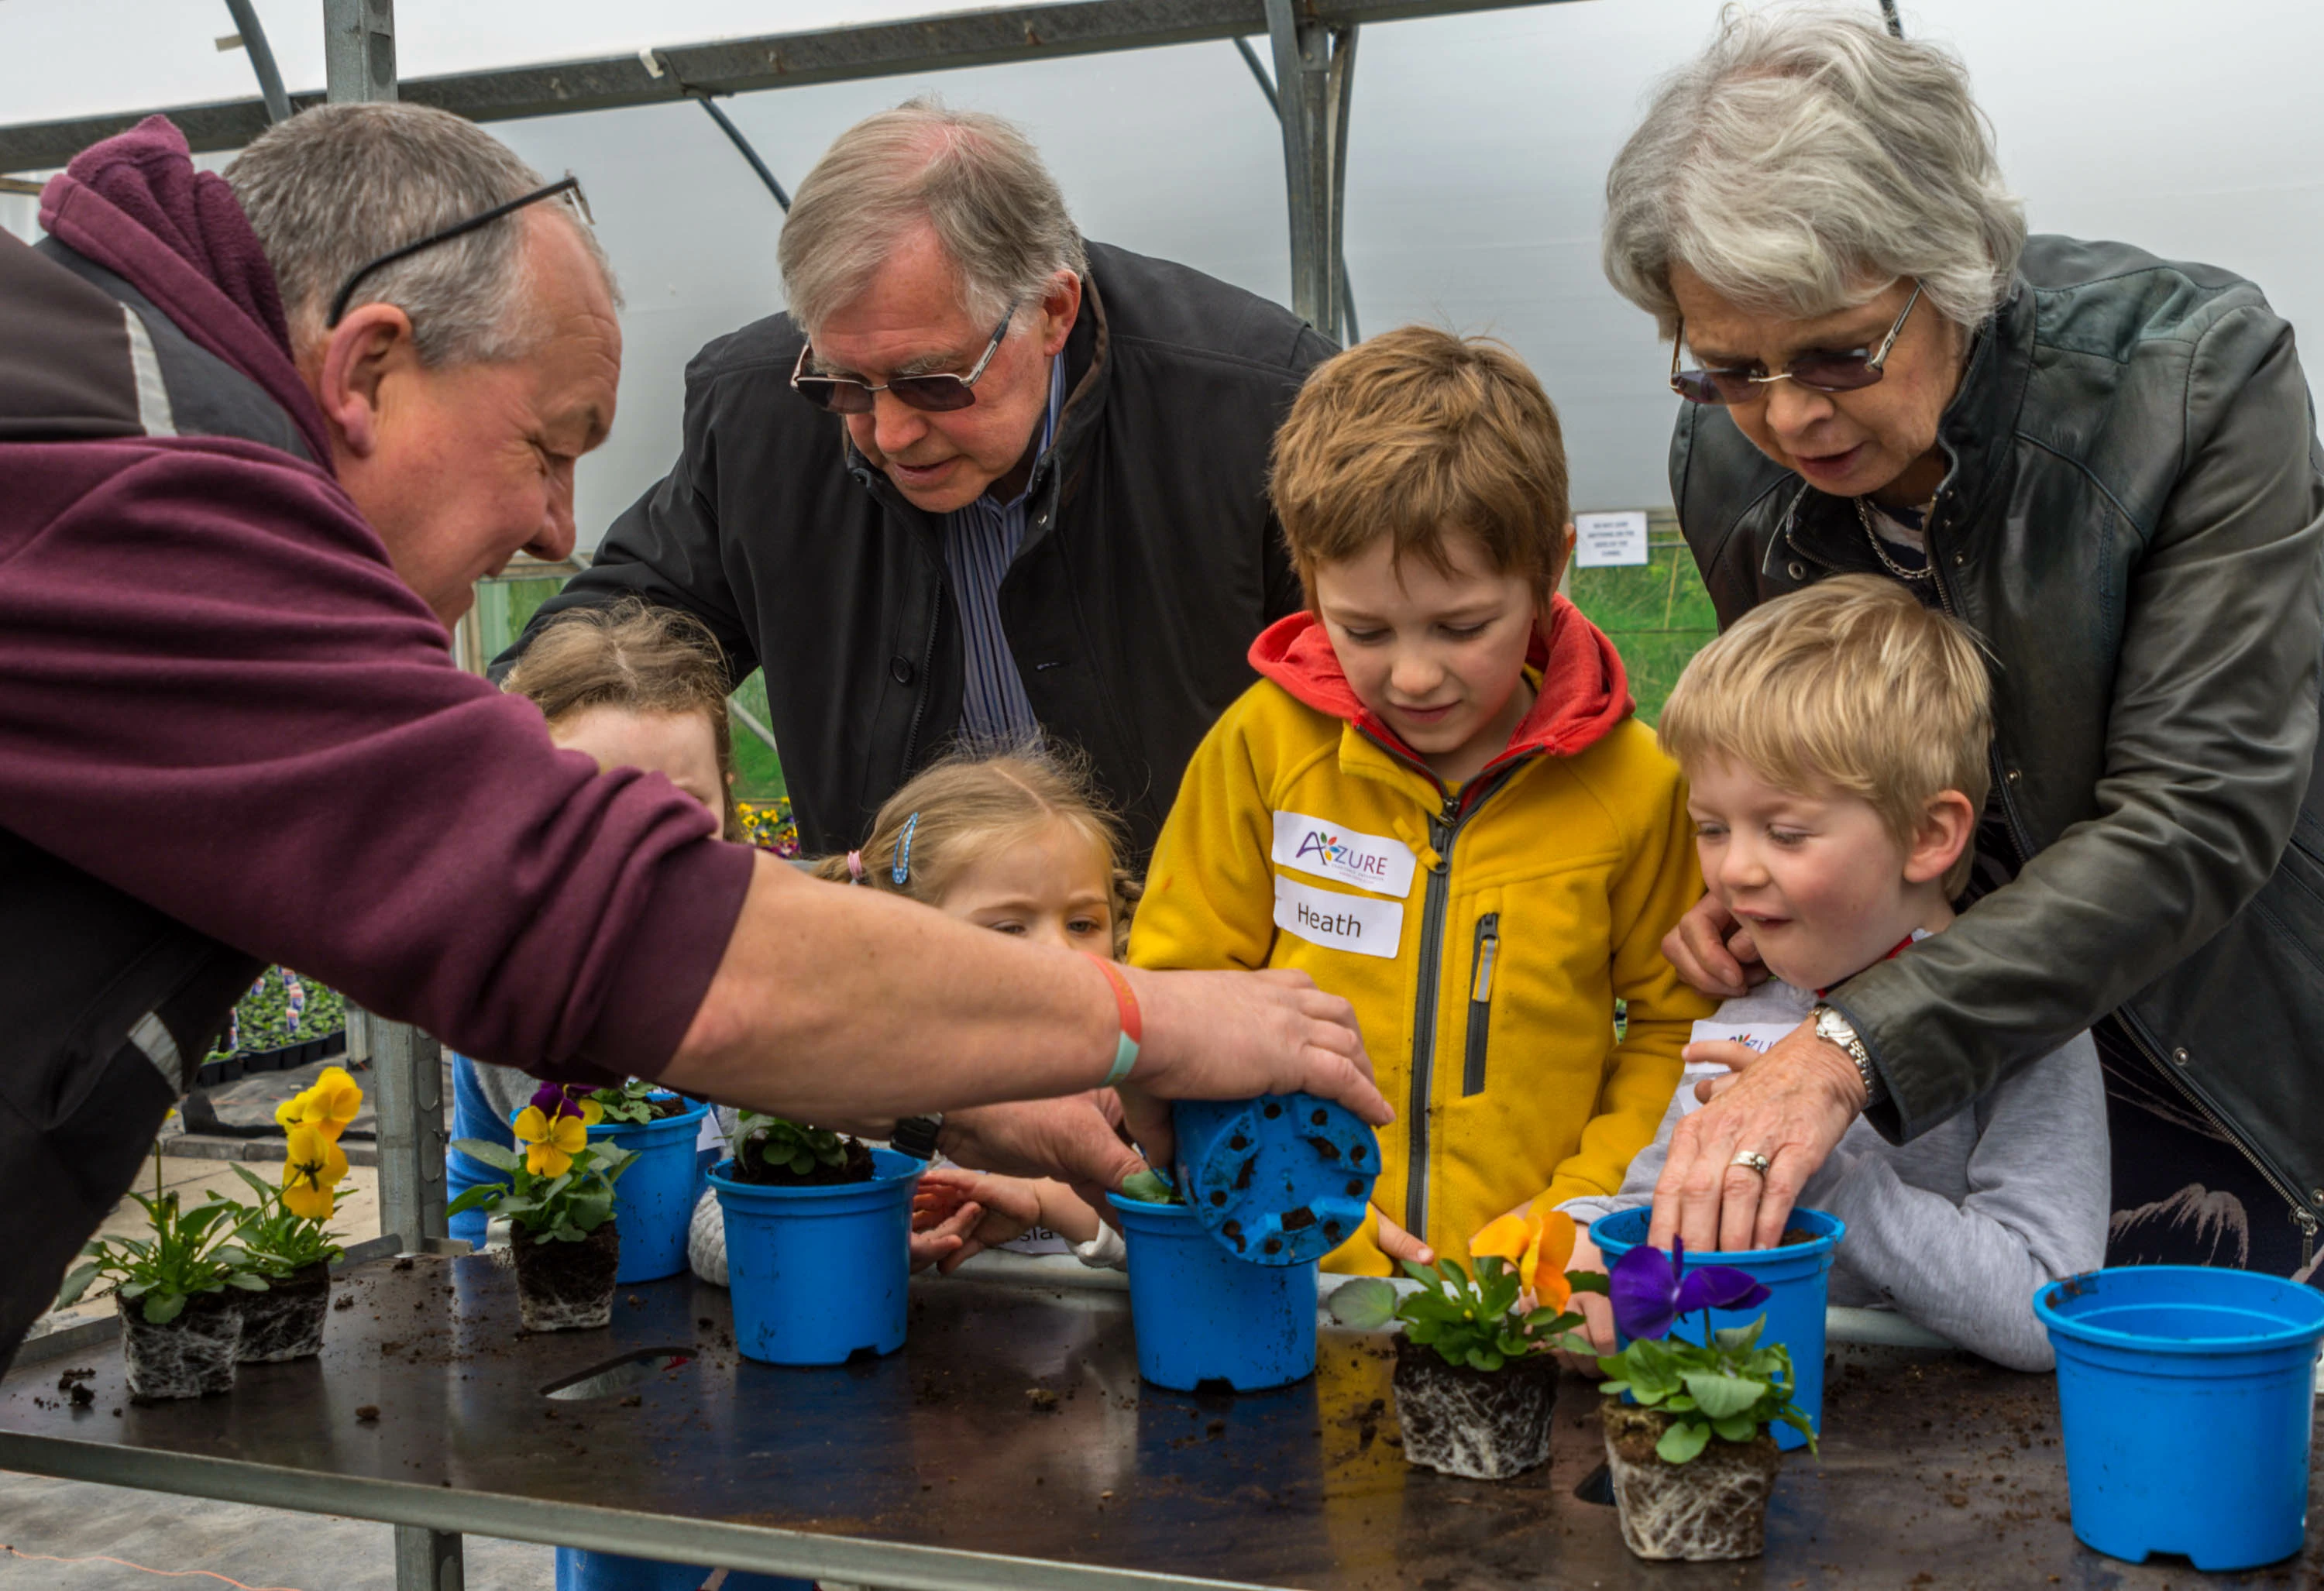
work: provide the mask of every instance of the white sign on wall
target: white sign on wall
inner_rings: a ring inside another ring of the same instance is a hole
[[[1641,510],[1583,514],[1575,519],[1577,535],[1574,565],[1582,568],[1646,565],[1648,560],[1647,514]]]

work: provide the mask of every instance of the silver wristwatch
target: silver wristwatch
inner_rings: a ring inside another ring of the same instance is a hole
[[[1866,1090],[1866,1110],[1886,1099],[1887,1090],[1871,1060],[1868,1049],[1850,1023],[1837,1010],[1827,1004],[1818,1003],[1811,1012],[1816,1035],[1842,1048],[1852,1059]]]

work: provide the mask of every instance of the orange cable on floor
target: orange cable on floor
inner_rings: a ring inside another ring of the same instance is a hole
[[[112,1557],[60,1557],[23,1552],[8,1544],[0,1544],[0,1553],[26,1561],[46,1561],[62,1564],[100,1563],[118,1566],[164,1577],[202,1577],[216,1579],[240,1591],[300,1591],[298,1587],[278,1586],[252,1586],[224,1575],[206,1570],[169,1570],[153,1568]]]

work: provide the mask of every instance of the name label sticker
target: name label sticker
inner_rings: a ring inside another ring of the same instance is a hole
[[[1796,1030],[1799,1023],[1734,1023],[1708,1019],[1695,1021],[1691,1031],[1690,1043],[1720,1041],[1739,1043],[1764,1055],[1777,1043]],[[1683,1115],[1691,1114],[1703,1104],[1695,1095],[1695,1085],[1703,1079],[1730,1076],[1729,1068],[1713,1063],[1689,1062],[1683,1068],[1677,1097]]]
[[[1404,912],[1402,904],[1318,889],[1278,876],[1275,881],[1274,922],[1279,929],[1320,946],[1392,960],[1399,950]]]
[[[1271,859],[1275,864],[1316,877],[1401,897],[1409,895],[1416,866],[1415,852],[1399,840],[1359,832],[1298,812],[1277,810],[1273,814],[1274,833]]]

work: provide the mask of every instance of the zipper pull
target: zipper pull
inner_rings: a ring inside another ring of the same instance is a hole
[[[1473,1003],[1483,1004],[1489,1001],[1491,979],[1499,946],[1498,933],[1488,933],[1480,942],[1471,998]]]

